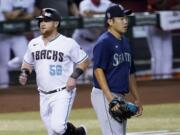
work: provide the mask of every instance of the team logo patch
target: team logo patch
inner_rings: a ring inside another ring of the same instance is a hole
[[[122,9],[120,10],[124,10],[124,7],[121,5],[118,6]]]
[[[107,13],[107,17],[110,18],[111,18],[111,14],[109,13]]]
[[[51,17],[51,14],[46,12],[45,11],[44,16],[48,17]]]

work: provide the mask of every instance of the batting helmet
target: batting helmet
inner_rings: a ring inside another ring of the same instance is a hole
[[[41,12],[41,15],[35,18],[39,21],[39,24],[41,20],[47,20],[58,21],[59,22],[58,29],[59,29],[61,21],[61,16],[59,12],[55,9],[51,8],[43,8]]]

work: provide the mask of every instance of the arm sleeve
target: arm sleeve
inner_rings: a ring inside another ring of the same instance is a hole
[[[72,39],[73,45],[72,43],[72,47],[70,51],[70,55],[69,53],[71,59],[74,63],[79,64],[84,61],[84,60],[88,58],[88,55],[82,50],[78,44],[78,43],[73,40]]]
[[[93,55],[94,69],[97,68],[102,68],[103,70],[107,70],[106,69],[108,66],[108,64],[110,60],[110,49],[109,49],[107,44],[104,43],[106,42],[100,42],[102,43],[98,43],[95,47],[93,51]]]
[[[28,47],[24,56],[24,61],[22,61],[28,64],[33,65],[34,64],[34,60],[32,52],[30,50],[30,45],[28,45]]]

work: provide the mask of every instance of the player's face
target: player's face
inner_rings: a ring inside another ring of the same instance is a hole
[[[125,17],[114,17],[112,20],[111,27],[110,25],[111,29],[112,29],[118,33],[121,33],[119,34],[127,32],[128,28],[128,20],[127,16],[123,16]]]
[[[42,35],[46,34],[51,33],[56,30],[57,30],[57,23],[55,21],[49,20],[47,20],[43,19],[45,20],[40,20],[40,31]]]

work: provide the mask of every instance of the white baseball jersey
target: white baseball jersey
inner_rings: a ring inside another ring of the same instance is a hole
[[[84,13],[82,12],[87,11],[101,12],[105,12],[108,7],[110,6],[111,2],[110,1],[106,1],[102,0],[100,1],[100,5],[99,6],[95,6],[91,1],[92,0],[85,0],[81,2],[79,7],[80,9],[80,13]]]
[[[20,34],[8,35],[4,34],[0,34],[0,57],[1,57],[0,61],[0,65],[2,66],[0,69],[0,86],[1,84],[5,84],[8,86],[10,78],[9,80],[8,68],[9,69],[18,69],[22,61],[28,42],[25,36]],[[25,11],[28,13],[33,13],[35,0],[0,0],[0,21],[3,20],[5,20],[5,15],[4,17],[3,12],[11,12],[15,9],[19,9],[19,8],[23,9],[24,13]],[[15,55],[15,59],[10,60],[10,50],[12,49]],[[17,60],[18,58],[18,62],[13,60]]]
[[[24,57],[24,62],[30,64],[34,64],[34,66],[36,74],[36,79],[38,87],[38,89],[45,91],[49,91],[62,87],[66,86],[66,83],[70,75],[72,74],[74,66],[74,63],[80,63],[87,59],[87,55],[73,39],[66,37],[62,35],[60,35],[53,40],[49,42],[47,46],[45,46],[43,41],[42,36],[40,36],[30,41],[29,45]]]
[[[34,9],[34,6],[35,0],[1,0],[1,7],[2,11],[8,11],[6,12],[12,11],[16,8],[22,8],[27,9],[25,10],[29,13],[33,13]]]

